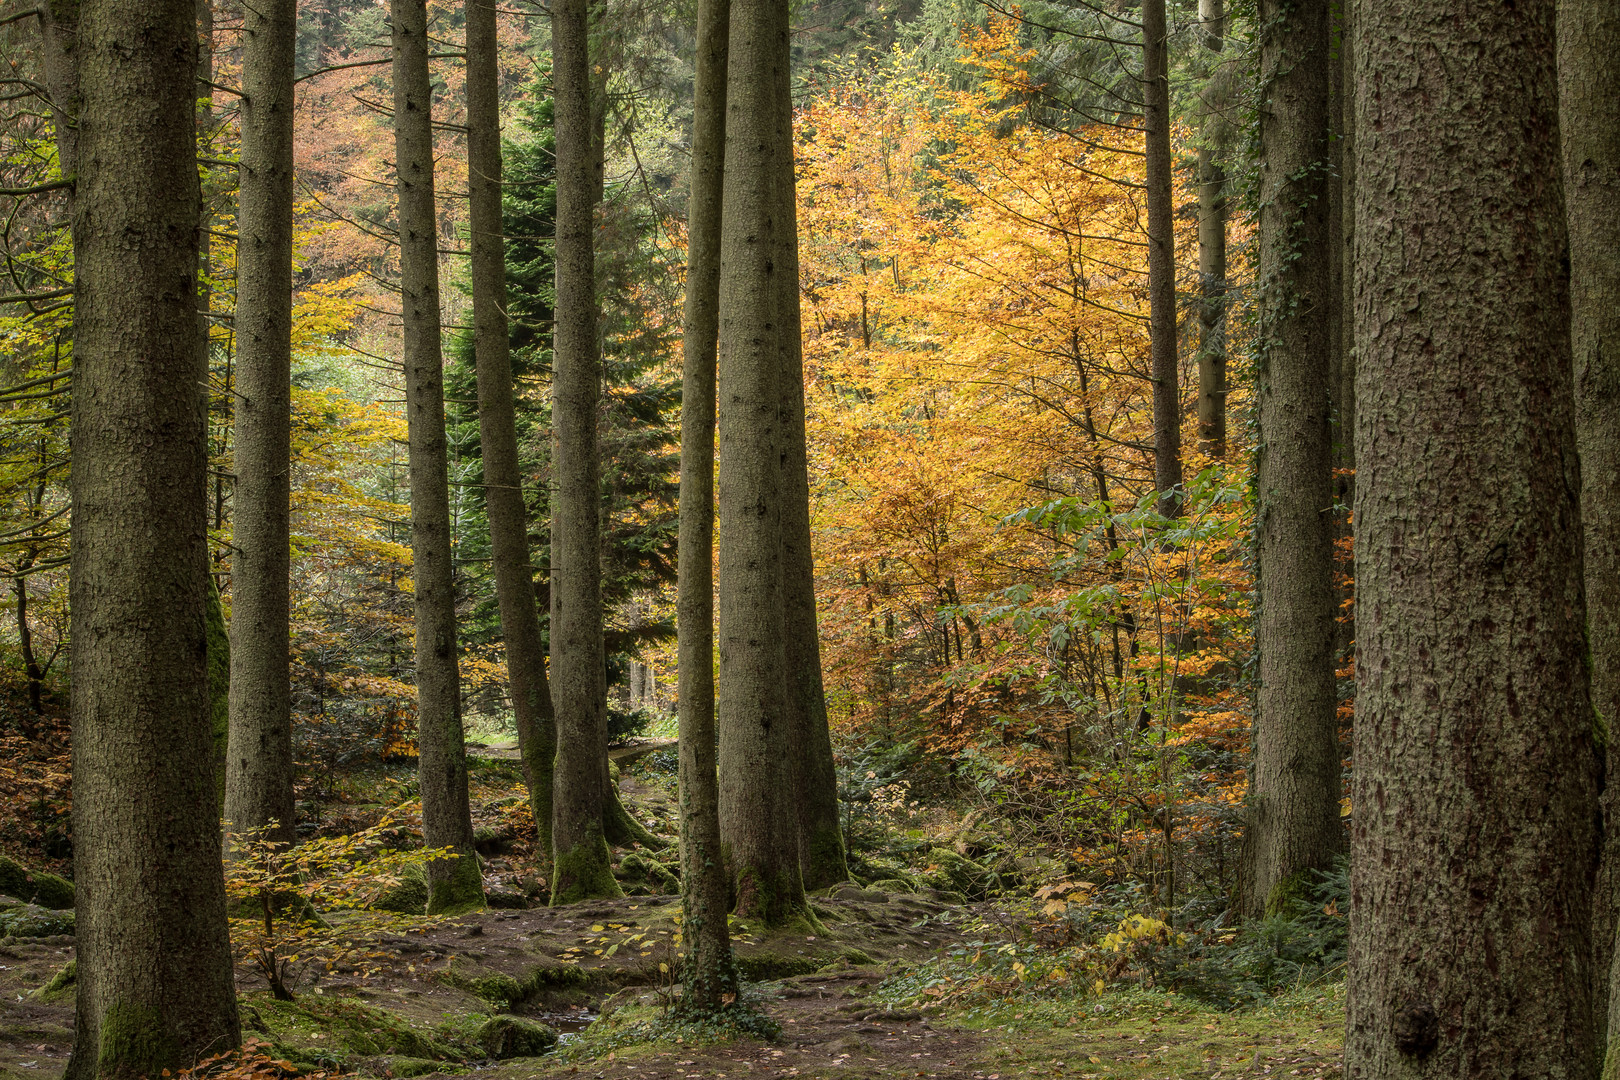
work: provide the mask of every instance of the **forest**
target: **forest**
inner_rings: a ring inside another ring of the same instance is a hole
[[[1620,751],[1620,315],[1620,7],[1608,0],[3,0],[0,7],[0,1079],[4,1080],[333,1080],[344,1077],[1220,1080],[1235,1077],[1620,1079]]]

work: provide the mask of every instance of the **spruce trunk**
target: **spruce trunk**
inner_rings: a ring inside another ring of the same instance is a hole
[[[587,6],[586,0],[557,0],[552,7],[553,73],[557,173],[556,260],[553,403],[555,499],[553,515],[550,646],[557,739],[553,792],[554,904],[621,893],[612,873],[603,820],[604,801],[608,796],[606,758],[606,692],[600,581],[600,511],[597,415],[600,379],[593,239],[594,210],[600,189],[599,160],[593,149]]]
[[[501,200],[502,182],[495,0],[466,0],[466,19],[471,273],[480,435],[494,577],[521,760],[537,830],[539,852],[551,854],[552,777],[556,740],[551,694],[546,672],[546,652],[539,622],[518,451],[506,300],[506,272]]]
[[[1259,13],[1261,75],[1258,276],[1257,382],[1259,441],[1256,466],[1258,603],[1255,621],[1258,680],[1253,736],[1254,760],[1245,839],[1250,879],[1244,884],[1245,906],[1250,915],[1286,913],[1290,903],[1308,899],[1314,871],[1328,869],[1347,846],[1340,817],[1340,763],[1334,669],[1335,606],[1332,584],[1331,436],[1329,410],[1330,361],[1322,345],[1327,336],[1331,296],[1329,268],[1336,252],[1328,245],[1328,0],[1262,0]]]
[[[740,990],[728,929],[729,890],[721,847],[715,725],[713,572],[714,456],[720,252],[730,0],[701,0],[698,8],[689,235],[683,337],[683,369],[679,523],[678,639],[679,781],[683,915],[688,953],[680,1009],[687,1014],[712,1014]]]
[[[290,393],[293,195],[293,78],[296,0],[265,0],[245,8],[236,310],[235,505],[232,533],[232,604],[228,747],[224,816],[233,834],[265,829],[264,838],[290,845],[296,839],[290,692]]]
[[[1216,89],[1227,82],[1219,72],[1212,75],[1199,96],[1200,136],[1197,167],[1199,271],[1200,285],[1198,371],[1198,432],[1201,452],[1217,460],[1225,459],[1227,449],[1226,414],[1227,349],[1226,344],[1226,175],[1221,159],[1227,140],[1227,122],[1221,113]],[[1200,19],[1205,47],[1214,56],[1223,50],[1225,18],[1223,0],[1200,0]]]
[[[1458,7],[1448,0],[1358,1],[1353,7],[1355,65],[1358,647],[1346,1073],[1351,1078],[1496,1076],[1591,1077],[1598,1071],[1593,1035],[1590,917],[1595,864],[1598,756],[1589,688],[1564,215],[1558,132],[1554,0]]]
[[[795,242],[787,5],[773,0],[733,0],[727,104],[719,327],[720,547],[719,773],[722,835],[737,913],[779,927],[809,914],[799,864],[797,811],[792,798],[794,735],[786,714],[787,696],[797,690],[787,667],[784,596],[784,467],[791,430],[782,407],[782,353],[797,322],[781,310],[784,298],[796,294],[796,280],[784,285],[779,276],[795,273],[785,254]]]
[[[814,556],[812,548],[799,287],[799,269],[791,138],[773,165],[780,172],[780,210],[785,223],[776,237],[780,248],[774,263],[780,373],[782,456],[781,512],[785,681],[785,717],[789,731],[789,764],[796,815],[797,846],[804,889],[820,889],[848,879],[818,634]],[[785,84],[777,89],[788,118],[785,122],[791,132],[790,90]]]
[[[1145,0],[1142,6],[1144,74],[1143,79],[1147,218],[1148,222],[1148,275],[1156,489],[1160,492],[1160,511],[1167,517],[1179,517],[1182,503],[1178,492],[1182,479],[1175,287],[1175,248],[1173,206],[1173,163],[1170,146],[1168,47],[1165,0]]]
[[[1595,1011],[1600,1049],[1620,1027],[1611,981],[1620,886],[1620,747],[1614,736],[1620,714],[1620,498],[1620,111],[1620,74],[1614,59],[1620,52],[1620,9],[1606,0],[1562,0],[1558,10],[1560,115],[1571,272],[1571,321],[1577,438],[1581,460],[1585,580],[1593,705],[1607,738],[1607,782],[1603,790],[1603,848],[1593,914]],[[1610,1052],[1603,1075],[1620,1075],[1620,1054]]]
[[[206,432],[197,389],[206,378],[196,311],[200,188],[194,160],[197,43],[194,0],[108,0],[86,5],[76,27],[79,88],[77,159],[64,161],[64,173],[77,176],[73,218],[76,288],[70,601],[71,619],[74,874],[76,891],[78,982],[70,1078],[155,1076],[236,1046],[240,1039],[226,918],[205,655],[208,566],[206,523]]]
[[[452,848],[459,857],[432,863],[428,866],[429,914],[452,913],[483,905],[482,879],[473,845],[461,710],[451,557],[447,445],[444,410],[433,142],[425,0],[392,0],[395,136],[411,500],[419,764],[424,840],[429,848]]]

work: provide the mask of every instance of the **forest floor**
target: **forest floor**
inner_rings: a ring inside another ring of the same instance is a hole
[[[405,1077],[477,1073],[492,1080],[546,1077],[654,1080],[755,1077],[926,1078],[981,1080],[1024,1078],[1132,1078],[1339,1077],[1343,1026],[1342,983],[1308,986],[1239,1010],[1222,1011],[1177,993],[1134,987],[1061,993],[1043,978],[990,980],[991,992],[965,997],[919,987],[950,985],[948,959],[998,951],[1012,924],[1003,899],[968,904],[942,891],[891,892],[845,885],[813,899],[817,932],[766,936],[742,923],[733,929],[739,965],[748,981],[745,998],[779,1026],[780,1035],[766,1039],[673,1027],[666,1016],[678,970],[679,900],[672,895],[640,895],[555,908],[493,909],[452,918],[407,917],[345,944],[331,970],[316,962],[294,968],[294,1001],[276,1001],[250,963],[237,969],[243,1033],[292,1073]],[[0,1078],[54,1080],[62,1074],[72,1039],[73,991],[58,975],[73,957],[72,935],[0,939]],[[668,789],[627,776],[620,791],[639,819],[667,830],[673,810]],[[510,778],[492,764],[482,771],[480,818],[522,820]],[[526,887],[523,852],[504,850],[486,857],[486,882],[514,903]],[[523,1056],[527,1021],[563,1032],[562,1046],[541,1056]]]

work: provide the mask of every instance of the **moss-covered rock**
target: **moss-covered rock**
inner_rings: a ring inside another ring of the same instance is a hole
[[[915,893],[915,887],[913,883],[899,878],[885,878],[872,881],[869,888],[874,891],[880,891],[886,894],[900,893],[905,894]]]
[[[886,892],[874,886],[871,890],[848,884],[832,887],[830,894],[832,898],[848,901],[887,902],[888,897]]]
[[[487,826],[477,826],[474,831],[474,848],[478,854],[487,856],[502,855],[510,852],[514,838],[508,831]]]
[[[537,1056],[555,1048],[559,1038],[558,1033],[548,1026],[511,1015],[500,1015],[492,1018],[480,1026],[474,1035],[474,1040],[491,1058],[502,1059]]]
[[[397,884],[382,893],[371,906],[377,910],[396,912],[402,914],[425,915],[428,898],[428,888],[425,873],[420,866],[413,865],[406,868]]]
[[[44,1003],[54,1003],[73,993],[76,987],[76,959],[70,961],[55,973],[47,983],[31,992],[28,996],[34,1001]]]
[[[549,965],[531,969],[520,978],[503,972],[478,971],[458,958],[453,958],[449,966],[434,976],[439,982],[474,995],[489,1003],[496,1009],[512,1009],[548,991],[582,988],[606,978],[607,972],[594,972],[575,965]]]
[[[615,869],[616,876],[625,886],[628,894],[638,886],[655,895],[677,895],[680,889],[679,879],[675,869],[637,851],[626,854]]]
[[[429,1059],[404,1056],[393,1056],[382,1059],[381,1063],[387,1074],[400,1078],[419,1077],[442,1071],[444,1067],[442,1063]]]
[[[75,918],[73,910],[55,910],[33,904],[19,904],[0,910],[0,937],[32,938],[74,934],[75,930]]]
[[[56,910],[72,909],[75,901],[74,884],[58,876],[44,871],[32,870],[8,857],[0,856],[0,893],[28,903]]]
[[[1000,880],[994,872],[947,847],[934,847],[927,855],[929,866],[919,877],[919,884],[980,899],[1000,889]]]

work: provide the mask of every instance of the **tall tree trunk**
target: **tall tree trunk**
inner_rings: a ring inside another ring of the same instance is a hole
[[[724,869],[719,818],[715,719],[713,574],[714,456],[720,252],[730,0],[701,0],[698,10],[688,254],[683,334],[683,385],[679,522],[678,641],[679,777],[683,911],[687,953],[680,1010],[690,1014],[713,1014],[738,990],[739,982],[728,931],[729,885]]]
[[[555,498],[553,502],[551,658],[557,737],[553,792],[554,904],[621,893],[612,875],[603,823],[603,803],[609,796],[606,773],[606,693],[600,581],[600,503],[597,418],[600,378],[593,240],[600,165],[593,150],[587,0],[557,0],[552,7],[553,71],[557,171],[556,266],[553,402]]]
[[[818,635],[814,558],[811,534],[795,195],[791,137],[773,164],[778,177],[782,225],[772,279],[776,289],[782,449],[781,523],[785,680],[784,701],[800,869],[804,889],[820,889],[848,879]],[[784,73],[776,105],[785,118],[778,121],[791,134],[791,97]]]
[[[506,300],[505,256],[501,206],[502,172],[498,86],[496,7],[494,0],[466,0],[466,21],[471,263],[480,430],[493,568],[522,765],[538,833],[539,852],[551,854],[552,781],[556,736],[550,688],[546,673],[546,650],[539,623],[518,454]]]
[[[1350,16],[1347,2],[1336,3],[1337,25],[1332,40],[1337,46],[1337,55],[1329,58],[1332,142],[1331,159],[1333,180],[1330,192],[1330,243],[1334,252],[1332,323],[1329,345],[1332,369],[1330,390],[1334,427],[1333,477],[1335,561],[1344,571],[1344,582],[1336,585],[1336,664],[1353,659],[1355,628],[1353,613],[1354,585],[1348,553],[1339,542],[1353,540],[1352,508],[1354,500],[1355,438],[1355,360],[1353,322],[1354,247],[1353,58]]]
[[[1256,557],[1259,601],[1254,623],[1259,679],[1253,730],[1254,758],[1245,843],[1253,847],[1244,895],[1249,914],[1275,913],[1309,894],[1313,871],[1327,869],[1346,846],[1340,815],[1340,761],[1334,667],[1335,611],[1332,578],[1331,444],[1328,359],[1322,347],[1331,303],[1329,268],[1337,252],[1328,246],[1328,0],[1262,0],[1259,11],[1261,80],[1258,272],[1258,420]]]
[[[1144,0],[1142,5],[1144,73],[1143,81],[1148,233],[1148,265],[1156,488],[1161,492],[1160,511],[1167,517],[1180,516],[1181,500],[1175,490],[1182,482],[1175,287],[1175,248],[1173,206],[1173,162],[1170,149],[1168,46],[1165,0]]]
[[[226,921],[205,662],[208,560],[206,527],[206,428],[198,408],[198,385],[205,377],[195,309],[200,193],[195,162],[195,0],[105,0],[86,5],[76,28],[80,86],[78,158],[63,165],[78,177],[73,222],[76,293],[70,601],[78,991],[70,1078],[155,1076],[238,1044],[240,1038]]]
[[[1359,647],[1346,1072],[1348,1077],[1592,1076],[1596,1071],[1591,1000],[1590,900],[1596,861],[1597,752],[1588,678],[1564,215],[1559,156],[1553,0],[1459,7],[1448,0],[1358,1],[1353,5],[1356,115],[1357,573]]]
[[[428,871],[430,915],[483,906],[482,880],[473,844],[461,710],[451,556],[447,442],[445,429],[431,99],[424,0],[391,0],[394,59],[394,110],[411,502],[419,763],[424,839],[429,848],[452,848],[460,857],[430,863]]]
[[[231,672],[225,815],[233,834],[268,828],[265,838],[289,845],[296,841],[290,707],[290,615],[289,500],[293,178],[293,70],[296,0],[262,0],[244,8],[244,39],[237,304],[235,323],[238,345],[235,463],[238,476],[233,531]]]
[[[1620,719],[1620,493],[1620,111],[1620,75],[1614,60],[1620,53],[1620,9],[1603,0],[1562,0],[1558,9],[1560,114],[1571,271],[1571,317],[1577,438],[1581,459],[1584,559],[1593,705],[1608,735],[1603,806],[1603,848],[1593,914],[1595,1004],[1599,1048],[1609,1045],[1610,1033],[1620,1029],[1611,977],[1620,889],[1620,745],[1615,732]],[[1610,1052],[1604,1076],[1620,1075],[1620,1053]]]
[[[1214,459],[1225,459],[1227,447],[1226,416],[1227,349],[1226,344],[1226,178],[1221,156],[1225,147],[1228,124],[1220,110],[1224,103],[1216,90],[1227,82],[1218,71],[1209,79],[1200,95],[1200,139],[1198,153],[1198,232],[1200,287],[1198,373],[1199,383],[1198,416],[1200,449]],[[1225,14],[1222,0],[1200,0],[1200,14],[1204,45],[1216,56],[1223,50]]]
[[[783,503],[791,497],[782,466],[793,429],[782,409],[783,351],[798,348],[795,319],[781,308],[789,294],[797,307],[793,186],[787,5],[771,0],[734,0],[732,7],[722,234],[719,347],[720,503],[720,658],[719,693],[721,825],[737,912],[776,927],[809,916],[798,858],[798,820],[793,800],[781,797],[794,789],[793,732],[784,720],[788,695],[798,690],[787,668],[783,528],[791,518]]]

